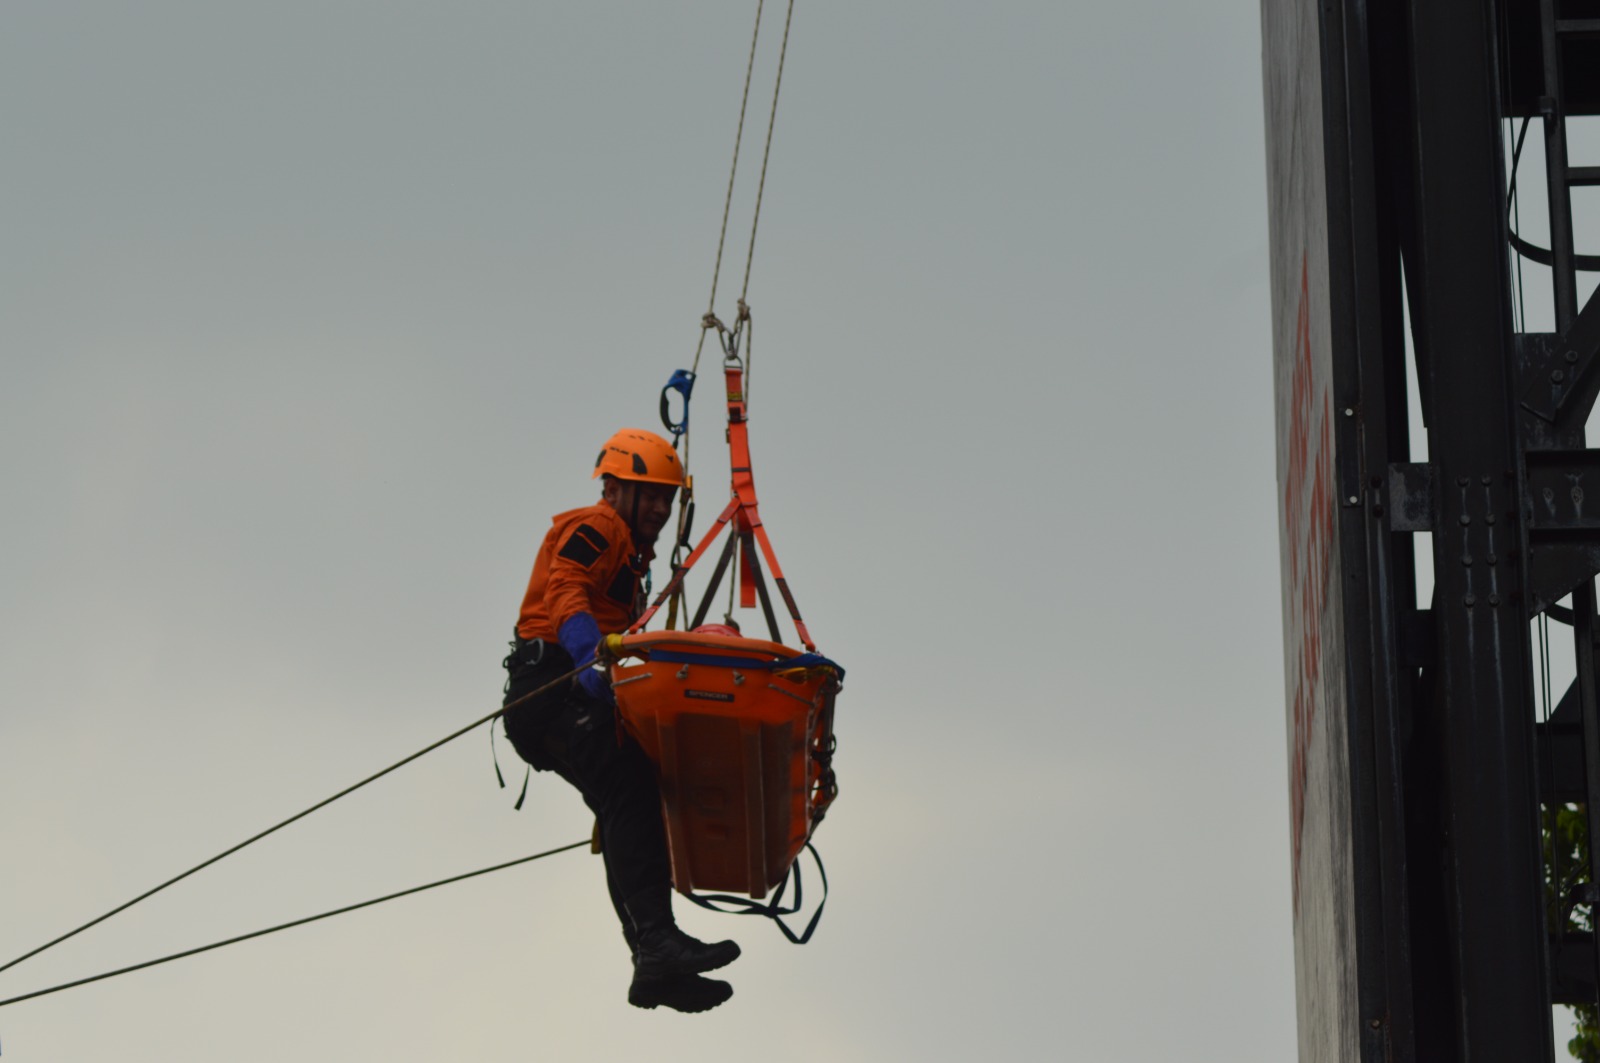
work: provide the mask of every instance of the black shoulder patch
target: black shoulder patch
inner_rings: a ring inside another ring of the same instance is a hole
[[[624,564],[619,569],[606,592],[608,598],[631,610],[635,603],[635,596],[638,584],[638,576],[629,565]]]
[[[595,563],[609,546],[609,541],[589,524],[580,524],[572,533],[557,555],[563,558],[574,561],[587,568]]]

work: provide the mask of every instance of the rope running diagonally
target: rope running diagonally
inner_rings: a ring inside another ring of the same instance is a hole
[[[739,336],[749,318],[747,299],[757,233],[772,142],[795,0],[788,0],[785,22],[776,75],[748,244],[745,268],[738,304],[739,313],[732,330],[731,348],[736,351]],[[691,372],[697,374],[706,334],[713,328],[725,328],[715,315],[715,301],[743,129],[764,0],[758,0],[756,30],[753,34],[730,173],[708,307],[703,319]],[[687,469],[688,442],[685,438],[685,464]]]
[[[753,358],[753,322],[747,302],[748,288],[753,262],[753,256],[774,129],[793,11],[794,0],[789,0],[780,52],[758,185],[747,252],[745,271],[738,303],[738,315],[729,354],[737,356],[739,333],[744,331],[744,396],[748,402],[750,391],[751,369]]]
[[[739,302],[744,303],[748,294],[748,287],[766,174],[775,123],[775,119],[794,4],[794,0],[789,0],[778,65],[760,176],[747,254],[747,261]]]
[[[495,711],[296,814],[264,830],[70,931],[0,966],[2,972],[63,942],[260,840],[436,749],[571,679],[591,665],[587,663]]]
[[[715,314],[716,298],[739,159],[762,17],[764,10],[764,0],[759,0],[753,28],[728,179],[707,309],[703,317],[690,372],[691,380],[697,378],[706,336],[711,329],[722,327]],[[683,435],[682,467],[687,479],[690,470],[691,434],[686,430]],[[680,528],[692,501],[691,489],[686,489],[680,501]],[[770,116],[767,143],[764,149],[762,179],[763,185],[772,132],[772,122]],[[668,627],[673,626],[679,601],[675,597],[668,615]],[[674,568],[678,566],[682,542],[674,548],[672,559]],[[788,18],[792,18],[792,0],[789,8],[783,43],[786,50],[788,32]],[[748,286],[750,257],[748,253],[744,283]],[[759,195],[758,191],[757,218],[759,214]],[[753,253],[754,225],[751,248]],[[685,420],[689,416],[685,407]],[[780,55],[780,80],[782,63]]]
[[[735,142],[729,176],[707,311],[702,321],[702,325],[691,372],[697,373],[706,333],[713,326],[709,323],[714,320],[715,300],[718,285],[733,192],[752,77],[764,1],[758,0],[758,6],[748,59]]]
[[[469,872],[321,913],[107,972],[1,1000],[1,1007],[143,969],[335,916],[453,883],[480,876],[588,845],[589,838],[561,847]]]

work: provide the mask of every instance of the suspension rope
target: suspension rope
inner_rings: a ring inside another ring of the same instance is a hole
[[[764,0],[758,0],[758,6],[748,59],[735,142],[729,176],[707,311],[702,320],[702,326],[691,372],[697,372],[706,334],[712,327],[721,327],[715,316],[715,301],[736,173],[758,40]],[[688,442],[685,438],[685,460],[687,456]]]
[[[747,250],[745,269],[738,301],[738,315],[731,331],[715,315],[715,301],[739,154],[764,0],[758,0],[756,28],[753,34],[728,185],[708,307],[702,318],[700,335],[691,372],[697,373],[706,334],[714,328],[718,333],[726,356],[731,359],[737,356],[740,335],[749,317],[747,299],[765,184],[793,14],[794,0],[788,0],[766,136]]]
[[[793,9],[793,0],[789,0],[766,138],[737,316],[733,329],[729,330],[715,314],[717,295],[745,122],[764,9],[764,0],[758,0],[740,106],[709,295],[689,374],[691,387],[697,376],[707,334],[715,328],[726,357],[736,357],[741,333],[749,318],[746,301],[760,211]],[[691,441],[688,426],[688,395],[686,391],[681,460],[686,485],[679,503],[679,541],[674,545],[671,561],[675,571],[680,562],[684,545],[682,531],[693,502],[690,471]],[[667,627],[674,627],[680,601],[674,598],[668,614]],[[687,600],[681,603],[687,615]]]
[[[591,844],[588,838],[578,842],[488,867],[428,883],[372,899],[172,954],[151,960],[2,1000],[1,1007],[165,963],[375,905],[399,898],[530,862]]]
[[[726,362],[738,361],[741,337],[746,341],[744,364],[748,389],[748,365],[753,343],[753,330],[747,299],[755,246],[792,19],[794,2],[788,1],[748,244],[745,267],[734,325],[730,330],[715,314],[717,295],[745,122],[765,0],[759,0],[748,56],[734,147],[726,190],[707,309],[703,316],[690,372],[690,387],[697,376],[707,334],[716,329]],[[688,429],[688,395],[686,391],[683,423],[681,460],[686,486],[679,500],[679,538],[672,551],[671,562],[676,573],[679,567],[684,546],[682,531],[693,502],[690,469],[691,434]],[[681,593],[670,602],[666,624],[669,629],[675,626],[680,604],[687,616],[687,600],[681,600]],[[675,435],[674,448],[679,445]]]
[[[65,941],[202,870],[384,776],[544,693],[575,677],[591,665],[591,660],[566,674],[385,768],[173,877],[74,929],[0,966],[2,972]]]
[[[746,404],[750,402],[751,386],[751,368],[753,361],[753,336],[754,330],[753,319],[748,312],[748,307],[741,302],[741,307],[743,311],[743,324],[745,328],[745,342],[743,354],[744,369],[743,378],[743,391]]]
[[[781,83],[794,1],[789,0],[783,36],[764,152],[751,230],[744,278],[740,298],[741,305],[746,300],[763,193]]]

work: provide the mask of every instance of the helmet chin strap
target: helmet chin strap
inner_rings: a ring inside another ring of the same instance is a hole
[[[626,504],[627,512],[623,515],[638,553],[643,553],[644,547],[653,545],[656,539],[652,538],[647,541],[640,532],[639,517],[641,484],[637,481],[619,481],[619,486],[630,496]]]

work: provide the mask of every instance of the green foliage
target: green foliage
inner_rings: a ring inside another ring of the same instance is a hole
[[[1582,1063],[1600,1063],[1600,1022],[1597,1022],[1597,1007],[1593,1004],[1576,1005],[1573,1010],[1576,1021],[1575,1035],[1568,1043],[1568,1049],[1574,1059]]]
[[[1588,882],[1587,816],[1582,806],[1564,805],[1553,810],[1546,810],[1543,820],[1543,836],[1547,913],[1547,925],[1567,931],[1588,931],[1592,926],[1587,906],[1572,908],[1568,900],[1576,887]]]
[[[1588,868],[1589,853],[1586,812],[1582,806],[1566,805],[1545,814],[1543,822],[1543,842],[1548,926],[1561,932],[1588,932],[1594,922],[1588,905],[1572,906],[1568,901],[1575,887],[1589,881]],[[1571,1056],[1580,1063],[1600,1063],[1600,1008],[1593,1002],[1572,1007],[1576,1023],[1575,1036],[1567,1043]]]

